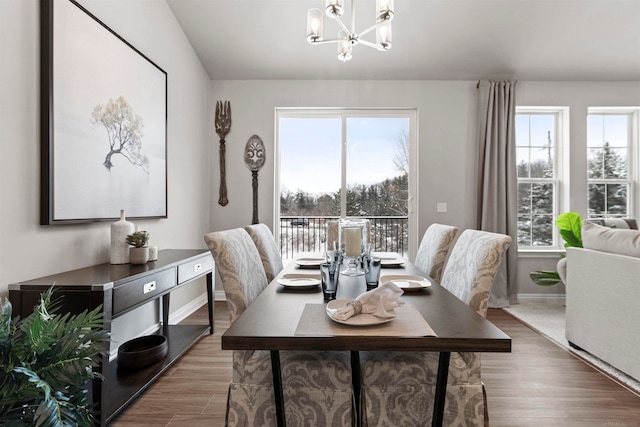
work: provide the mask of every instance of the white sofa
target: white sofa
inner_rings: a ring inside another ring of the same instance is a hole
[[[640,231],[636,230],[613,229],[584,222],[582,236],[584,248],[567,248],[566,303],[566,337],[570,344],[588,352],[636,379],[640,378]]]

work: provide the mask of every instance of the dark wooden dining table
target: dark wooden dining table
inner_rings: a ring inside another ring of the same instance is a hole
[[[401,298],[406,303],[412,304],[422,315],[437,336],[374,336],[361,334],[359,327],[353,327],[353,335],[328,335],[324,333],[316,335],[296,335],[296,329],[306,304],[323,304],[323,294],[320,286],[305,288],[284,287],[277,282],[279,276],[289,273],[311,273],[308,268],[302,268],[292,261],[283,270],[232,324],[222,337],[222,348],[226,350],[269,350],[271,354],[278,426],[285,426],[284,405],[279,357],[279,350],[316,350],[349,351],[354,355],[359,351],[422,351],[439,353],[439,364],[434,403],[432,426],[442,426],[450,356],[450,352],[511,352],[511,338],[409,262],[392,268],[383,267],[381,275],[393,274],[420,275],[429,279],[431,286],[413,291],[406,291]],[[353,299],[367,290],[363,276],[348,276],[340,275],[337,299]]]

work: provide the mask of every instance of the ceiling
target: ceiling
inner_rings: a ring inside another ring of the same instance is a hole
[[[353,47],[353,59],[346,63],[338,61],[336,44],[311,46],[306,41],[306,14],[310,7],[324,8],[325,0],[166,0],[212,80],[273,79],[321,79],[450,80],[505,79],[552,81],[619,81],[640,80],[640,0],[395,0],[395,16],[393,22],[393,48],[384,53],[362,45]],[[373,24],[375,0],[355,0],[356,30],[360,31]],[[325,38],[335,38],[339,26],[326,16],[324,22]],[[350,23],[350,0],[345,0],[345,19]],[[371,33],[364,38],[373,42],[376,36]]]

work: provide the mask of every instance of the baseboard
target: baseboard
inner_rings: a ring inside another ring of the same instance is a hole
[[[226,301],[226,296],[223,290],[215,290],[214,295],[214,300],[217,301]]]
[[[563,294],[549,294],[539,293],[541,294],[535,293],[530,293],[526,294],[518,294],[518,299],[565,299],[567,295]]]
[[[169,315],[169,324],[177,324],[199,309],[201,307],[207,303],[207,294],[203,292],[200,296]]]

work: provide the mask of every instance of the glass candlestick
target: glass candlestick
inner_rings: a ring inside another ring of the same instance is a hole
[[[366,227],[365,221],[356,219],[341,219],[339,223],[339,248],[343,251],[345,260],[347,261],[347,268],[340,273],[349,276],[355,276],[365,274],[362,269],[360,260],[364,250],[367,246]]]

